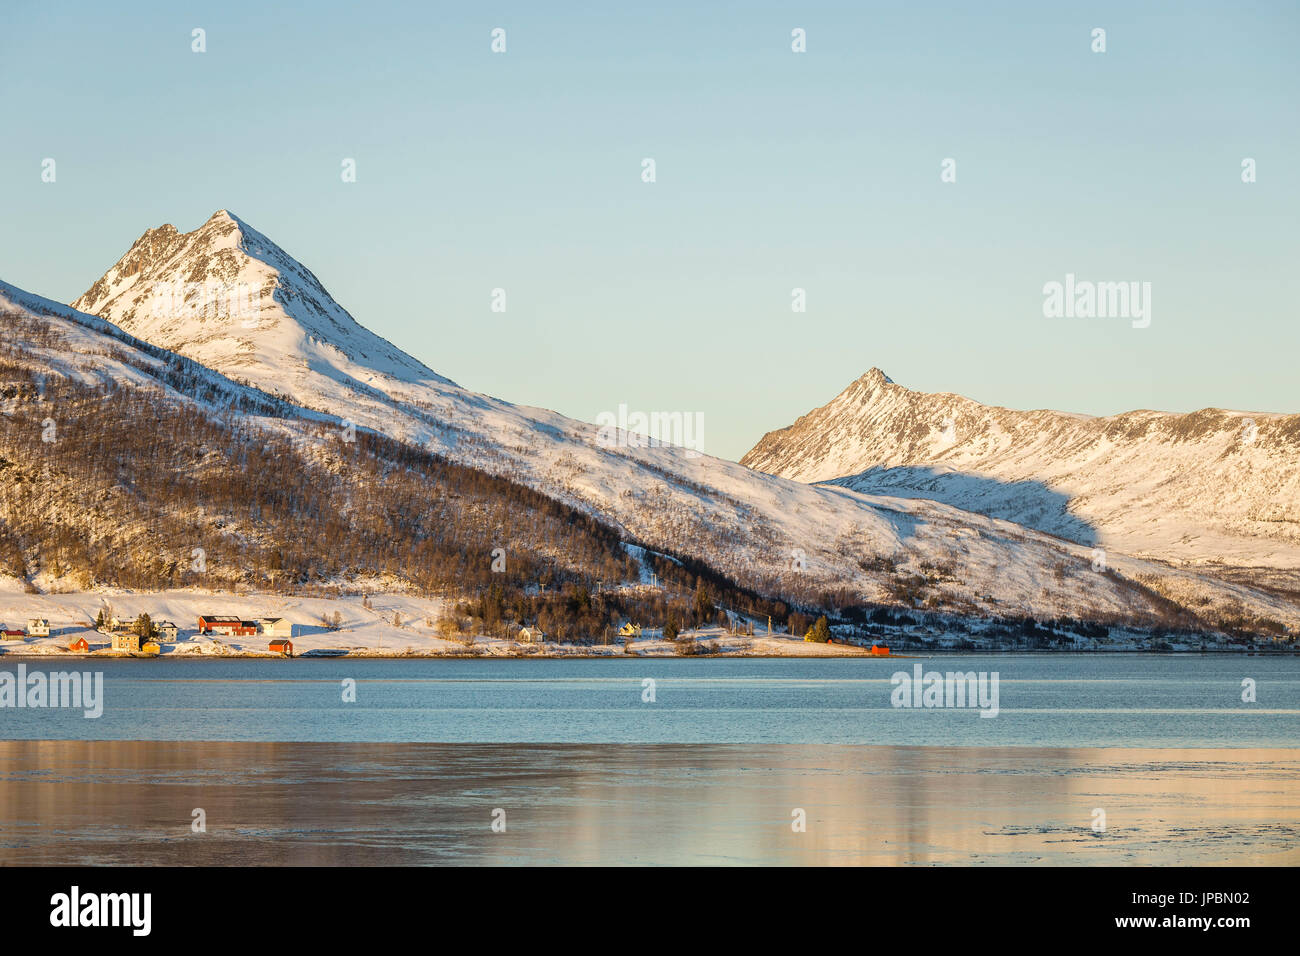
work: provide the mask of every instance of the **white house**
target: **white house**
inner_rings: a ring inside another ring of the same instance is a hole
[[[128,631],[134,629],[137,618],[122,618],[117,616],[117,614],[113,614],[108,620],[105,628],[101,629],[101,632],[111,635],[112,633],[120,631]]]
[[[283,618],[277,617],[273,618],[261,619],[259,623],[262,633],[268,637],[279,638],[294,638],[294,628],[291,622]]]
[[[175,623],[168,621],[156,621],[154,623],[158,632],[157,641],[167,643],[174,643],[178,640],[179,628]]]
[[[546,637],[539,627],[524,627],[519,632],[518,641],[525,643],[537,643],[544,642]]]
[[[44,619],[29,619],[27,628],[28,636],[35,637],[48,637],[50,633],[48,620]]]

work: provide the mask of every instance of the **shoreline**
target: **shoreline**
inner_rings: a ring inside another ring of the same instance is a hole
[[[1018,648],[980,649],[941,648],[930,651],[882,655],[872,654],[868,648],[846,648],[845,652],[795,653],[733,652],[680,654],[670,652],[602,653],[573,652],[485,653],[453,653],[437,651],[403,652],[373,652],[365,650],[351,650],[335,654],[305,653],[288,657],[278,654],[245,651],[224,653],[195,652],[154,655],[122,653],[94,653],[66,652],[22,653],[0,649],[0,661],[11,659],[26,662],[52,659],[65,660],[156,660],[179,661],[208,660],[324,661],[369,659],[378,660],[647,660],[740,659],[796,660],[863,659],[887,661],[932,659],[938,657],[1044,656],[1049,657],[1131,655],[1157,655],[1171,657],[1231,656],[1284,658],[1297,656],[1299,652],[1287,649],[1244,649],[1208,648],[1204,650],[1158,650],[1147,648],[1072,649]]]

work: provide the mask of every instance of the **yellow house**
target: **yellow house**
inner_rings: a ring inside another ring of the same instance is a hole
[[[132,631],[113,631],[111,638],[112,642],[112,651],[119,652],[137,653],[141,650],[139,636]]]
[[[148,641],[142,645],[141,652],[155,656],[160,654],[160,645],[154,641]]]
[[[629,622],[623,625],[619,631],[619,635],[626,637],[641,637],[642,629],[640,625]]]

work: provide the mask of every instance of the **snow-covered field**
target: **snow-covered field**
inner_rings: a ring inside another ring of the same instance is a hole
[[[280,616],[293,623],[294,656],[342,654],[357,656],[425,656],[474,654],[486,656],[581,655],[628,654],[621,637],[611,637],[609,645],[524,644],[499,636],[478,635],[443,637],[438,626],[445,602],[393,594],[373,594],[366,608],[360,596],[334,599],[255,593],[233,595],[192,590],[176,590],[151,593],[107,592],[55,594],[26,594],[17,580],[0,580],[0,621],[5,627],[25,629],[30,618],[45,618],[50,624],[50,637],[0,642],[0,653],[7,655],[70,655],[69,644],[84,636],[95,656],[115,656],[107,636],[97,633],[91,625],[101,609],[128,620],[147,612],[153,621],[171,621],[181,629],[176,644],[161,644],[161,656],[272,656],[267,635],[244,638],[198,635],[197,618],[202,614],[238,616],[246,621]],[[718,627],[689,632],[706,651],[753,656],[839,656],[863,654],[860,649],[841,645],[820,645],[778,634],[749,637],[730,635]],[[648,628],[632,642],[631,654],[677,656],[680,648]],[[326,627],[321,618],[339,613],[342,623],[336,631]]]

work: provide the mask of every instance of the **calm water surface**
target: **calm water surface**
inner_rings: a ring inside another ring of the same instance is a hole
[[[1267,657],[965,655],[922,659],[925,670],[998,671],[1000,714],[991,720],[972,710],[906,710],[890,706],[890,676],[913,660],[538,660],[25,661],[29,670],[89,669],[104,672],[104,716],[85,720],[79,712],[0,708],[0,863],[328,864],[443,863],[1194,864],[1300,864],[1300,660]],[[1246,678],[1255,681],[1257,703],[1240,700]],[[356,703],[342,701],[343,680],[356,681]],[[204,810],[206,833],[190,828],[196,807]],[[653,678],[655,702],[643,702],[645,678]],[[505,833],[492,830],[494,811],[504,812]]]
[[[1283,747],[1300,745],[1300,657],[1129,655],[950,656],[913,660],[652,659],[614,660],[195,660],[27,661],[28,670],[72,669],[104,672],[104,716],[86,720],[78,710],[0,709],[0,726],[6,739],[96,739],[550,743],[777,743],[1093,747]],[[981,719],[977,710],[893,708],[890,677],[917,664],[927,670],[999,673],[999,716]],[[1243,679],[1256,681],[1256,703],[1242,702]],[[342,681],[356,681],[356,702],[344,702]],[[654,703],[644,702],[646,678],[654,681]],[[5,659],[0,669],[13,671],[16,663]]]

